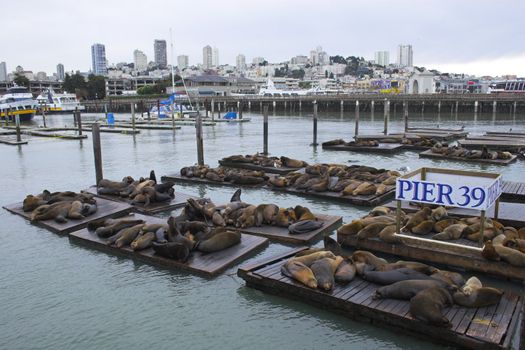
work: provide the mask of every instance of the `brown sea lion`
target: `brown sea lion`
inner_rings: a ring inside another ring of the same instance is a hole
[[[238,219],[236,224],[236,228],[237,227],[245,228],[254,226],[256,221],[255,220],[255,213],[257,208],[255,205],[251,205],[243,209],[242,214]]]
[[[367,281],[383,285],[388,285],[399,281],[408,280],[427,280],[432,278],[427,275],[418,272],[410,268],[400,268],[396,269],[387,271],[367,271],[365,270],[362,276]]]
[[[155,232],[146,232],[138,237],[132,242],[131,242],[130,246],[134,251],[141,250],[145,249],[151,246],[151,245],[155,239]]]
[[[340,227],[337,229],[337,233],[343,235],[356,235],[360,230],[364,228],[364,226],[361,220],[355,220],[350,223],[345,224]]]
[[[496,288],[486,287],[480,287],[472,290],[470,294],[467,294],[461,291],[458,291],[453,294],[453,298],[455,303],[462,306],[467,307],[475,308],[491,306],[497,304],[500,300],[504,292]]]
[[[303,256],[308,255],[322,251],[326,251],[326,249],[322,248],[307,248],[309,249],[305,249],[295,254],[294,257],[299,257]]]
[[[120,236],[114,243],[114,244],[117,248],[121,248],[125,246],[130,244],[137,237],[141,230],[144,225],[145,224],[139,224],[134,226],[126,228],[122,230],[122,234]]]
[[[319,229],[324,225],[324,221],[307,220],[303,220],[292,224],[288,227],[288,230],[290,234],[303,234],[314,231]]]
[[[383,241],[390,244],[396,244],[401,242],[401,240],[396,234],[396,225],[387,225],[389,226],[385,226],[381,232],[379,232],[379,238]]]
[[[318,284],[316,279],[311,269],[307,266],[301,262],[294,259],[289,260],[281,266],[281,273],[286,276],[295,280],[311,288],[317,288]]]
[[[394,186],[396,184],[397,176],[391,176],[386,179],[387,180],[382,181],[382,185],[383,184],[387,186]]]
[[[381,195],[387,192],[388,190],[388,189],[387,185],[383,184],[380,184],[376,186],[375,196],[376,195]]]
[[[433,230],[438,233],[442,232],[444,229],[451,225],[458,223],[458,220],[456,219],[442,219],[444,220],[437,221],[434,225]]]
[[[485,242],[481,253],[482,257],[488,260],[498,261],[502,260],[501,259],[499,255],[496,251],[493,245],[491,240],[489,240]]]
[[[431,287],[418,292],[410,301],[410,313],[417,319],[433,325],[444,327],[450,327],[450,322],[442,313],[442,311],[445,307],[453,304],[453,300],[451,295],[445,288],[439,287]]]
[[[410,268],[421,273],[428,275],[430,275],[438,271],[438,269],[432,266],[423,263],[412,261],[404,261],[400,260],[394,263],[390,263],[382,267],[381,271],[387,271],[402,268]]]
[[[95,230],[96,235],[102,238],[107,238],[115,234],[121,230],[127,228],[135,226],[145,222],[142,220],[132,220],[125,219],[121,220],[116,220],[109,225],[108,226],[100,227]]]
[[[320,251],[311,254],[305,255],[298,257],[294,257],[290,259],[296,261],[300,262],[309,267],[317,260],[324,258],[328,258],[335,259],[336,257],[332,252],[328,251]]]
[[[382,267],[387,264],[387,263],[386,259],[380,258],[371,253],[367,251],[356,250],[352,255],[352,260],[355,262],[362,262],[372,266],[377,270],[381,269],[381,267]]]
[[[460,291],[467,296],[471,295],[475,290],[480,288],[484,286],[482,284],[481,282],[477,277],[473,276],[467,280],[461,288]]]
[[[467,225],[461,224],[454,224],[447,227],[441,232],[433,236],[432,235],[432,239],[441,240],[456,240],[460,238],[461,238],[463,230],[467,227]]]
[[[409,300],[413,298],[416,294],[425,289],[436,287],[447,287],[443,282],[436,280],[428,279],[426,280],[405,280],[396,282],[392,284],[381,287],[377,289],[373,297],[375,299],[387,298],[405,300]]]
[[[453,284],[459,287],[464,285],[465,284],[465,280],[463,276],[459,273],[450,271],[436,269],[438,270],[436,271],[431,274],[431,278],[441,280],[449,284]]]
[[[290,158],[283,156],[281,156],[280,159],[281,162],[284,167],[295,168],[299,168],[304,167],[308,165],[306,162],[299,160]]]
[[[294,208],[294,210],[295,216],[297,221],[308,220],[315,220],[317,219],[315,215],[311,212],[309,208],[298,205]]]
[[[280,208],[278,213],[276,217],[275,218],[275,225],[281,227],[287,227],[292,223],[294,222],[296,218],[293,209],[289,208],[288,209],[282,208]]]
[[[378,216],[387,215],[392,211],[387,207],[382,206],[378,206],[374,208],[369,212],[369,216]]]
[[[211,253],[223,250],[231,247],[241,242],[241,234],[237,231],[226,230],[217,233],[212,236],[206,240],[202,241],[198,244],[196,249],[202,252],[207,253]]]
[[[54,220],[59,223],[66,223],[68,218],[78,220],[85,218],[81,214],[82,206],[82,202],[76,201],[71,202],[67,201],[68,202],[59,202],[40,206],[33,211],[31,215],[31,221],[35,221]]]
[[[30,194],[31,195],[27,195],[25,199],[23,200],[23,204],[22,208],[24,212],[27,212],[35,210],[38,206],[44,205],[48,203],[48,200],[44,199],[41,195],[34,196]]]
[[[348,184],[348,185],[343,188],[342,193],[343,196],[348,196],[353,195],[353,193],[362,183],[361,181],[353,180]]]
[[[498,255],[500,256],[501,260],[505,261],[511,265],[521,267],[525,267],[525,254],[517,250],[503,246],[504,245],[498,245],[494,244],[494,247]]]
[[[384,223],[379,222],[377,223],[373,223],[366,226],[357,233],[357,237],[358,239],[362,239],[378,237],[379,233],[388,225]]]
[[[281,188],[289,186],[288,185],[288,180],[284,177],[281,176],[277,177],[270,177],[269,181],[268,179],[268,184],[272,185],[272,186]]]
[[[355,278],[356,272],[356,266],[349,260],[345,259],[338,266],[334,276],[336,282],[343,284],[346,284],[350,282]]]
[[[428,219],[431,214],[432,210],[428,207],[424,207],[424,208],[412,215],[406,224],[403,228],[403,230],[407,231],[411,231],[412,228],[418,225],[422,222]]]
[[[183,262],[185,262],[189,259],[190,252],[186,246],[182,244],[178,243],[171,242],[165,243],[159,243],[153,242],[152,247],[156,254],[163,257]]]
[[[412,226],[411,232],[418,235],[425,235],[430,233],[433,229],[434,225],[434,221],[432,220],[426,220],[413,227]]]
[[[445,208],[446,207],[440,206],[432,210],[431,217],[431,219],[435,221],[439,221],[443,219],[447,216],[447,212]]]
[[[377,189],[376,185],[372,184],[374,183],[367,182],[365,182],[361,184],[351,193],[355,196],[360,195],[368,195],[375,194]]]
[[[315,261],[310,267],[318,283],[318,287],[327,291],[332,290],[335,283],[334,275],[338,267],[343,260],[343,258],[338,255],[335,259],[327,258],[323,258]]]
[[[257,206],[254,214],[255,218],[255,226],[259,227],[265,224],[269,225],[273,224],[277,215],[279,211],[279,207],[274,204],[262,204]]]

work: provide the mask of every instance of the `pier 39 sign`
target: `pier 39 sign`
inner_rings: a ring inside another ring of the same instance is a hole
[[[432,168],[422,168],[418,170],[398,178],[396,184],[396,200],[418,202],[439,205],[481,210],[487,210],[494,204],[501,194],[502,190],[502,182],[501,175],[475,172]]]

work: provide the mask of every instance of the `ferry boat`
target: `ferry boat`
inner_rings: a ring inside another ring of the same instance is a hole
[[[41,107],[45,109],[47,113],[53,113],[72,112],[77,109],[81,111],[85,109],[85,107],[81,105],[75,94],[69,93],[55,93],[51,88],[43,91],[37,98],[37,101]]]
[[[20,118],[20,121],[28,121],[33,118],[37,110],[38,105],[37,101],[33,99],[33,96],[26,87],[15,86],[8,89],[0,98],[0,118],[4,119],[9,112],[9,117],[14,119],[17,114]]]

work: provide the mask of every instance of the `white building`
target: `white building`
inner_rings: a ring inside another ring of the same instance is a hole
[[[217,67],[220,65],[219,62],[219,52],[218,48],[214,47],[212,51],[212,66]]]
[[[148,66],[147,57],[142,51],[138,50],[134,50],[133,55],[133,57],[134,67],[136,71],[146,71]]]
[[[298,56],[292,57],[291,62],[292,65],[304,65],[308,63],[308,57],[303,55],[296,55]]]
[[[244,71],[246,68],[246,59],[245,55],[241,54],[238,54],[236,58],[236,66],[237,70],[242,71]]]
[[[1,62],[0,65],[0,81],[7,81],[8,79],[7,71],[6,62]]]
[[[211,46],[207,45],[204,47],[203,48],[203,61],[202,65],[204,69],[210,69],[213,65],[213,52]]]
[[[256,65],[262,64],[265,60],[263,57],[254,57],[252,61],[253,64]]]
[[[435,83],[434,74],[426,70],[422,72],[416,70],[410,77],[408,81],[408,94],[424,94],[435,93],[436,88]]]
[[[187,55],[180,55],[178,56],[177,57],[177,62],[179,70],[181,70],[186,69],[189,65],[189,56]]]
[[[107,63],[105,49],[105,45],[98,43],[96,43],[91,46],[92,62],[92,70],[95,75],[107,75]]]
[[[37,72],[36,77],[38,81],[43,81],[47,80],[47,74],[45,72],[41,71],[39,72]]]
[[[160,40],[156,39],[158,40],[154,40],[154,58],[155,62],[161,69],[167,67],[167,56],[166,41],[164,40]]]
[[[389,51],[376,51],[375,54],[374,59],[375,57],[375,64],[382,66],[387,66],[390,64],[389,57]]]
[[[402,44],[398,46],[397,61],[397,65],[400,67],[412,67],[413,65],[413,55],[412,46],[410,45],[402,45]]]
[[[312,65],[326,65],[330,63],[329,55],[324,51],[323,51],[321,46],[316,46],[318,47],[314,50],[310,51],[310,60]]]

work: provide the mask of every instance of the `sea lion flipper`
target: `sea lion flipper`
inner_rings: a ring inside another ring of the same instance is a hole
[[[149,179],[154,181],[156,185],[157,182],[156,175],[154,170],[151,170],[150,173]]]
[[[241,200],[241,194],[242,190],[240,188],[235,191],[230,200],[230,202],[240,202]]]

